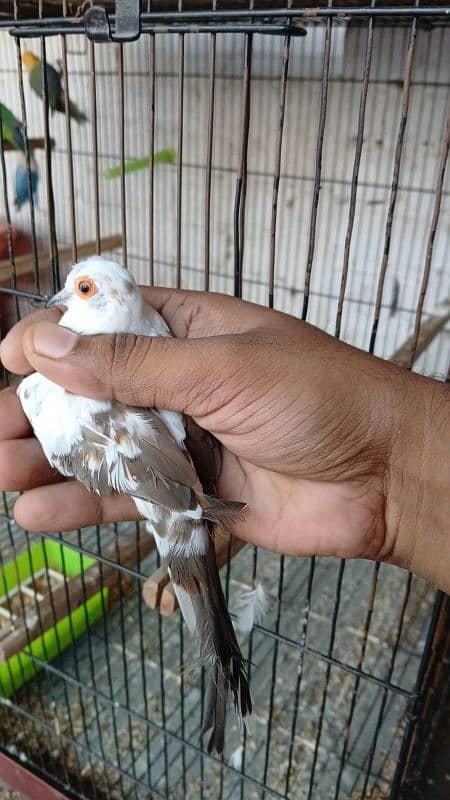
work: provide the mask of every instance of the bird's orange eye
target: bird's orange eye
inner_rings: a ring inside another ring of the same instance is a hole
[[[77,279],[75,286],[75,293],[82,299],[88,299],[97,293],[98,289],[94,281],[90,277],[82,276]]]

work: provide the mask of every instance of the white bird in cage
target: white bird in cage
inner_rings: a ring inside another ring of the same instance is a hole
[[[23,379],[17,391],[23,408],[50,464],[65,476],[74,477],[102,496],[115,492],[129,494],[154,536],[158,550],[167,569],[187,627],[198,637],[201,658],[210,668],[211,674],[206,699],[202,733],[211,731],[207,750],[223,751],[227,694],[231,690],[236,710],[242,718],[251,713],[252,705],[245,668],[221,586],[210,529],[213,523],[225,524],[243,513],[245,506],[241,503],[220,500],[203,491],[214,487],[215,475],[206,476],[205,467],[196,469],[186,443],[192,441],[191,454],[198,453],[199,445],[205,445],[210,458],[208,469],[212,471],[214,439],[178,412],[131,407],[115,401],[100,401],[73,395],[37,372]],[[171,336],[164,319],[145,302],[138,286],[129,272],[118,264],[99,257],[93,257],[74,266],[68,276],[64,287],[48,304],[67,307],[58,324],[80,334],[128,333],[151,336]],[[197,473],[202,475],[203,487]]]

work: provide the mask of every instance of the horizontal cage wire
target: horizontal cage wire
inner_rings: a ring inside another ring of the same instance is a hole
[[[314,10],[272,3],[269,10],[238,1],[229,9],[203,4],[141,4],[140,37],[134,42],[119,41],[122,19],[100,15],[96,34],[85,2],[1,3],[0,18],[0,99],[20,119],[25,135],[25,201],[18,207],[14,184],[20,159],[0,133],[2,189],[0,316],[2,334],[61,287],[71,263],[98,252],[126,265],[141,283],[228,293],[293,314],[362,349],[443,380],[449,373],[450,273],[447,262],[449,247],[449,29],[445,5],[310,3]],[[11,512],[18,493],[3,493],[0,537],[0,746],[71,797],[96,799],[285,800],[380,800],[398,797],[411,782],[411,752],[427,739],[428,720],[420,717],[446,601],[421,579],[384,564],[326,558],[283,558],[248,545],[232,556],[230,543],[221,574],[233,617],[239,593],[261,582],[272,601],[265,617],[241,643],[248,663],[256,713],[247,731],[229,714],[223,758],[208,754],[200,732],[205,682],[201,669],[187,669],[196,659],[195,645],[178,615],[147,608],[142,596],[143,584],[160,566],[145,527],[130,523],[104,525],[61,534],[32,535],[18,526]],[[61,71],[65,88],[62,112],[51,113],[47,80],[40,99],[31,89],[22,60],[28,50]],[[70,101],[88,117],[83,125],[70,118]],[[40,176],[36,194],[32,192],[33,172]],[[115,3],[100,3],[110,13]]]

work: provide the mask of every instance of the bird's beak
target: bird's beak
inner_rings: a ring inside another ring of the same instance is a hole
[[[63,289],[48,300],[46,306],[48,308],[55,306],[67,306],[70,298],[70,294],[67,290]]]

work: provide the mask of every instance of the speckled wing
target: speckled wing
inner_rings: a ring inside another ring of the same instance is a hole
[[[113,491],[126,494],[161,505],[169,510],[183,512],[196,507],[198,501],[194,489],[199,487],[198,478],[188,453],[177,444],[159,417],[150,410],[129,408],[119,403],[112,403],[110,412],[92,414],[92,424],[80,426],[80,437],[73,445],[69,454],[52,456],[52,463],[62,474],[75,477],[88,488],[104,497]]]

